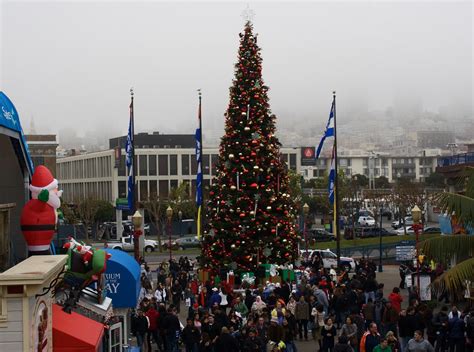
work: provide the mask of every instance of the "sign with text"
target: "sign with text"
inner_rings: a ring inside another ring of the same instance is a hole
[[[104,274],[107,295],[113,302],[113,306],[117,308],[127,308],[136,306],[140,288],[140,267],[134,258],[127,253],[119,250],[107,249],[105,250],[112,255],[110,259],[107,262],[106,272]]]
[[[301,150],[301,165],[304,166],[316,166],[317,161],[315,158],[315,147],[302,147]]]
[[[400,246],[396,246],[396,260],[399,261],[410,261],[414,259],[415,259],[416,253],[416,249],[414,245],[398,245]]]

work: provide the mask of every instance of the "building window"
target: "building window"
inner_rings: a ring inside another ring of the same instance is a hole
[[[143,201],[147,200],[148,198],[148,188],[147,181],[142,181],[144,180],[140,181],[140,200]]]
[[[181,154],[182,171],[182,175],[189,175],[190,170],[189,165],[189,155],[187,154],[183,154],[182,156]]]
[[[210,161],[209,154],[203,154],[202,157],[202,172],[204,175],[208,175],[210,174],[209,161]]]
[[[149,155],[148,158],[148,165],[149,175],[152,176],[156,176],[157,174],[157,170],[156,155]]]
[[[170,180],[170,189],[174,189],[178,188],[178,180]]]
[[[149,189],[150,198],[155,200],[158,195],[157,182],[156,180],[151,180],[149,181],[149,185],[150,191]]]
[[[147,156],[145,155],[140,155],[139,158],[139,175],[142,176],[147,176]]]
[[[311,170],[313,171],[313,177],[318,177],[318,171],[320,170],[315,169]]]
[[[168,175],[168,155],[159,155],[158,158],[158,163],[159,169],[158,167],[159,175]],[[161,195],[161,191],[160,189],[160,193]]]
[[[196,175],[197,173],[197,164],[196,157],[193,153],[193,155],[191,155],[191,173],[192,175]]]
[[[35,167],[40,165],[44,165],[44,157],[40,156],[35,156],[37,157],[31,157],[33,164]]]
[[[217,174],[217,170],[218,156],[217,154],[212,154],[211,157],[211,166],[212,174],[215,175]]]
[[[177,155],[170,155],[170,175],[177,175],[178,171],[177,160]]]
[[[126,166],[125,155],[122,154],[120,158],[120,160],[118,168],[118,176],[126,176]]]
[[[127,197],[127,181],[119,181],[118,185],[119,187],[118,192],[119,190],[119,195],[118,193],[119,198],[123,198]]]
[[[292,154],[294,153],[290,154],[289,155],[289,166],[291,170],[296,170],[296,158],[297,160],[296,154]]]
[[[169,194],[169,185],[167,180],[160,180],[159,183],[159,197],[162,198],[168,198]]]

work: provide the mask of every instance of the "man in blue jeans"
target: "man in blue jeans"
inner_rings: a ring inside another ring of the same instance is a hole
[[[142,310],[138,310],[136,315],[132,322],[133,326],[134,333],[136,337],[137,341],[137,345],[142,351],[145,338],[146,334],[148,330],[149,325],[147,317],[145,316],[143,311]]]

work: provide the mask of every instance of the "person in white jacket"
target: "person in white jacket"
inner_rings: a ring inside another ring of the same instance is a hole
[[[227,293],[226,295],[225,290],[223,293],[222,288],[219,292],[219,296],[221,297],[221,301],[219,305],[223,312],[227,315],[226,310],[228,306]]]

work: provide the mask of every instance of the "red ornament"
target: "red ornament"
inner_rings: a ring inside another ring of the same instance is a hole
[[[258,188],[258,184],[257,183],[253,183],[249,186],[253,188]]]

